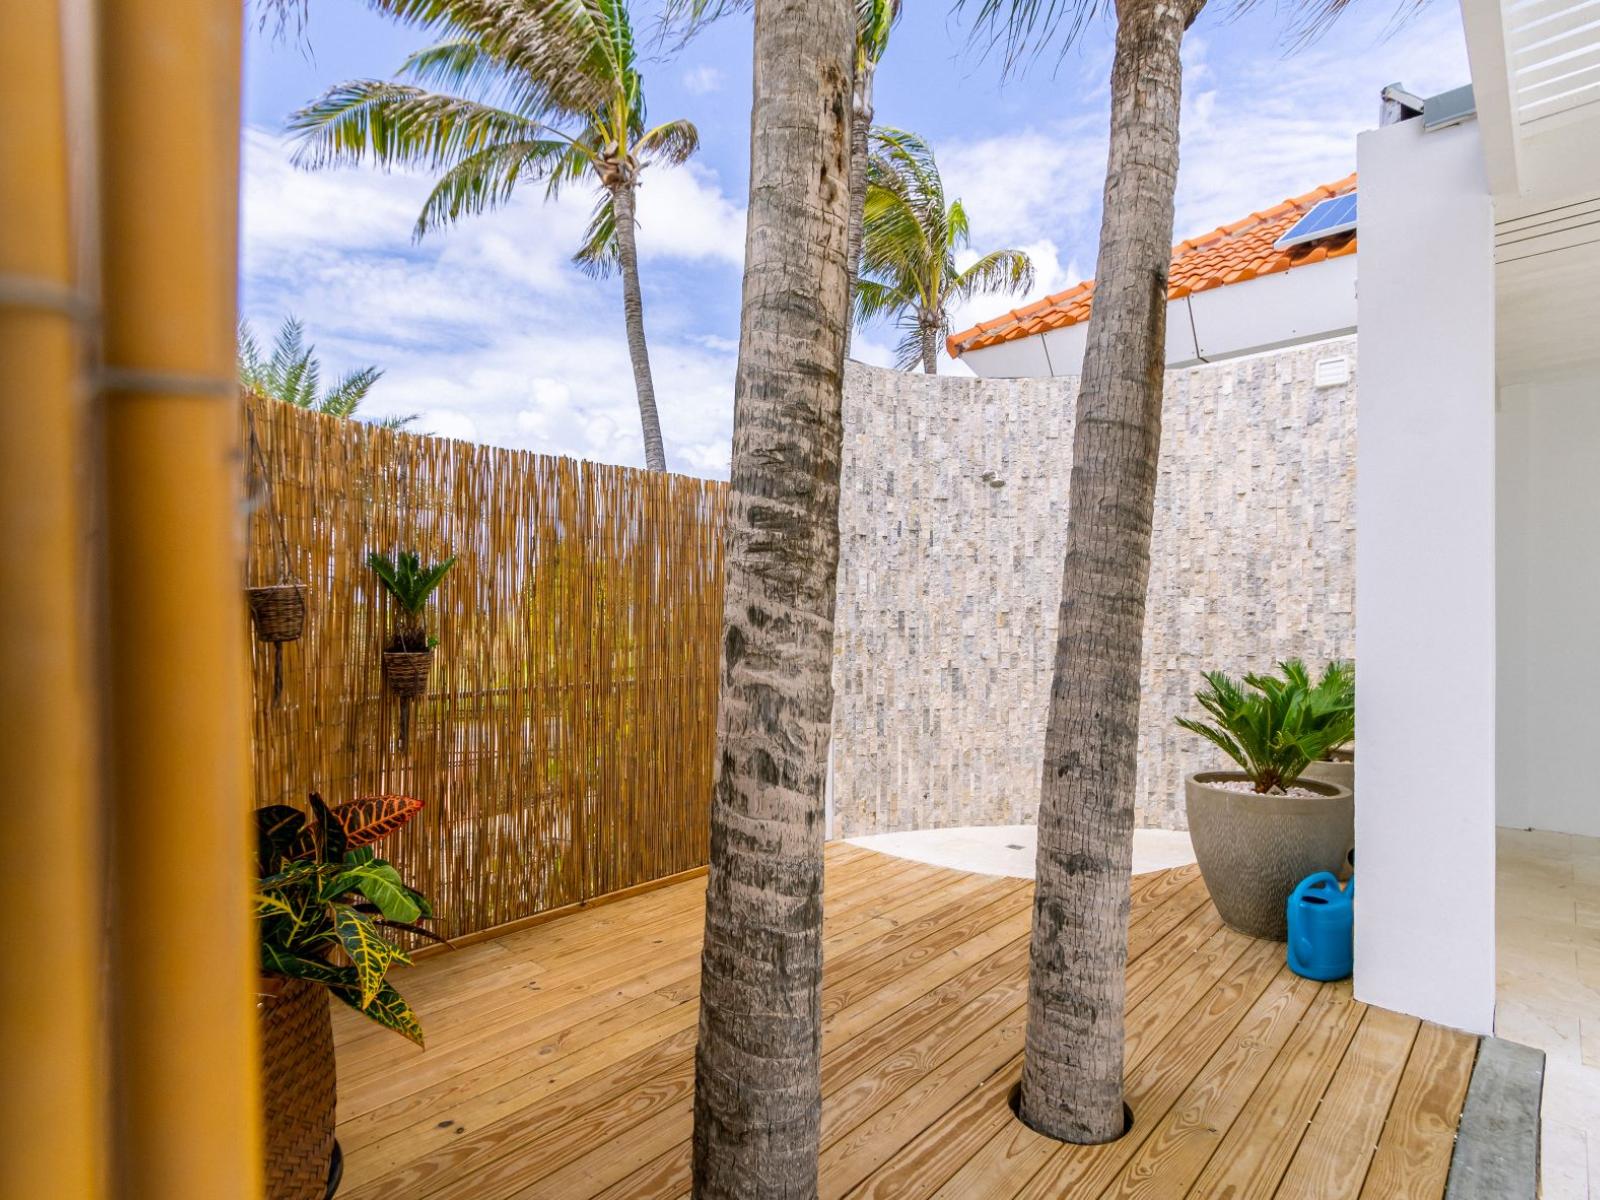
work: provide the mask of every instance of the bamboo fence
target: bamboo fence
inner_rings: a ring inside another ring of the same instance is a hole
[[[303,805],[313,789],[331,803],[386,791],[414,795],[427,807],[382,850],[434,904],[447,937],[475,934],[693,868],[706,863],[722,605],[724,484],[395,432],[250,396],[245,404],[250,504],[248,584],[307,584],[308,612],[304,636],[283,646],[282,694],[274,697],[273,647],[256,641],[253,665],[254,801]],[[399,702],[385,692],[380,662],[393,614],[365,558],[414,549],[426,561],[459,558],[428,608],[428,628],[438,639],[428,696],[413,702],[404,744],[399,737]]]

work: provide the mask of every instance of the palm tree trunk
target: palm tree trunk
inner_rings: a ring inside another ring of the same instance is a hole
[[[1111,132],[1095,292],[1077,408],[1062,596],[1043,763],[1021,1116],[1032,1128],[1070,1143],[1100,1143],[1122,1135],[1124,1005],[1142,635],[1160,431],[1167,293],[1178,156],[1182,37],[1204,0],[1120,0],[1112,81]]]
[[[868,138],[874,115],[872,92],[875,65],[870,62],[858,64],[853,86],[850,168],[850,197],[847,263],[849,301],[853,302],[859,271],[863,233],[864,209],[868,186],[867,176]],[[853,318],[846,322],[845,348],[848,355],[853,331]]]
[[[821,934],[825,781],[832,705],[831,656],[838,544],[837,522],[846,310],[851,66],[855,28],[853,0],[756,0],[751,179],[730,491],[725,529],[726,599],[696,1068],[693,1150],[694,1194],[700,1200],[759,1200],[816,1196],[820,1121]]]
[[[666,471],[666,459],[655,398],[644,328],[641,291],[638,272],[636,237],[636,194],[634,181],[628,178],[612,188],[612,200],[623,288],[626,334],[640,412],[646,463],[648,470]]]
[[[921,329],[921,353],[924,372],[929,375],[937,374],[938,334],[940,329],[936,326],[924,324]]]

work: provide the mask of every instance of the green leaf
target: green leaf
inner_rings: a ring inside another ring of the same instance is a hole
[[[1261,793],[1291,786],[1307,766],[1354,736],[1354,672],[1346,663],[1331,663],[1315,687],[1303,662],[1295,658],[1279,663],[1279,674],[1248,674],[1241,686],[1222,672],[1206,673],[1207,688],[1195,694],[1197,702],[1214,719],[1208,723],[1177,717],[1178,724],[1214,742],[1241,766]]]
[[[334,992],[349,1005],[383,1026],[400,1033],[420,1047],[424,1044],[420,1024],[409,1005],[390,982],[385,981],[373,999],[365,1005],[361,1004],[357,990],[348,988],[335,988]]]
[[[316,817],[321,860],[329,863],[342,861],[346,848],[346,835],[343,826],[324,802],[318,793],[312,792],[310,796],[310,804]]]
[[[294,850],[305,824],[304,814],[296,808],[286,805],[269,805],[255,810],[257,838],[257,874],[262,877],[278,870],[284,861],[294,857]]]
[[[293,955],[269,944],[262,944],[262,970],[324,985],[341,1000],[383,1026],[400,1033],[419,1046],[424,1045],[421,1027],[414,1013],[392,984],[385,980],[366,1004],[362,1003],[361,987],[354,967],[336,968],[326,963]]]
[[[293,920],[297,918],[297,910],[281,896],[266,892],[256,892],[254,898],[258,917],[276,914],[287,917]]]
[[[263,943],[261,947],[261,967],[265,971],[323,984],[332,987],[347,987],[357,991],[353,970],[336,968],[325,962],[303,957],[270,943]]]
[[[334,928],[340,943],[355,969],[360,988],[361,1008],[366,1008],[376,996],[384,981],[389,967],[399,952],[385,940],[371,920],[348,905],[335,905],[333,911]]]
[[[280,890],[308,883],[322,872],[319,864],[306,862],[295,864],[273,874],[263,877],[259,882],[259,887],[264,890]]]
[[[343,871],[330,882],[324,890],[324,896],[327,900],[354,890],[376,905],[386,919],[404,922],[414,922],[425,914],[392,865],[381,861],[351,867]]]

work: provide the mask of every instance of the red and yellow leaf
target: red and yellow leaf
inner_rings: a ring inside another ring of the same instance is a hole
[[[403,826],[424,806],[422,800],[407,796],[389,794],[362,798],[334,807],[331,811],[346,833],[346,849],[354,849],[372,844]]]

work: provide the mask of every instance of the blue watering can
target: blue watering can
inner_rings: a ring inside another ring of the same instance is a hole
[[[1287,964],[1296,974],[1318,981],[1340,980],[1351,976],[1353,965],[1353,915],[1354,879],[1342,890],[1336,875],[1325,871],[1308,876],[1295,887],[1287,902],[1288,937],[1287,942]]]

